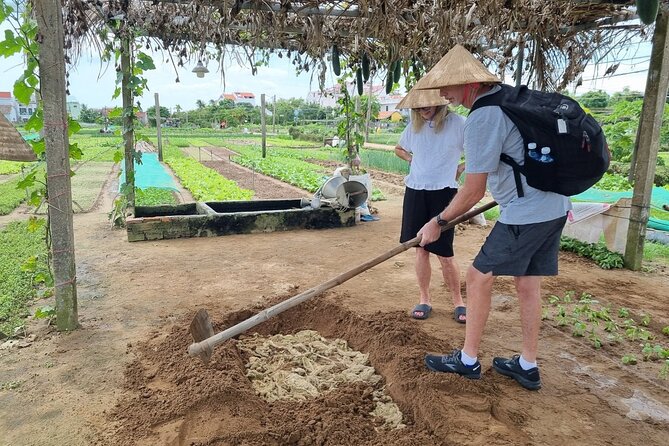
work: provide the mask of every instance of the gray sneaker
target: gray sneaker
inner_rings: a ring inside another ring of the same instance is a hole
[[[519,362],[520,355],[514,355],[511,359],[500,357],[495,357],[493,360],[493,368],[500,374],[513,378],[523,387],[530,390],[537,390],[541,388],[541,383],[539,369],[535,367],[525,371],[520,365]]]
[[[426,355],[424,360],[428,369],[438,372],[452,373],[456,373],[468,379],[480,379],[481,375],[481,366],[478,360],[473,366],[468,366],[462,363],[461,358],[461,350],[454,350],[450,355]]]

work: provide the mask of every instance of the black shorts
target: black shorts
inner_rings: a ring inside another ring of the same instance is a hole
[[[477,270],[485,274],[491,271],[494,276],[550,276],[558,274],[558,256],[561,233],[566,221],[566,216],[549,221],[540,223],[521,225],[509,225],[497,222],[490,233],[480,251],[474,260],[473,265]]]
[[[455,188],[446,188],[439,190],[417,190],[406,187],[404,196],[402,222],[400,241],[402,243],[412,239],[416,237],[417,233],[430,219],[435,217],[440,212],[451,202],[457,191]],[[443,232],[438,240],[425,246],[425,250],[443,257],[451,257],[455,254],[453,250],[454,228]]]

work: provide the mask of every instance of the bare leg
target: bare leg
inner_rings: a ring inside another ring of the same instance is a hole
[[[459,266],[454,257],[446,257],[438,256],[440,263],[445,284],[451,293],[454,307],[464,306],[464,302],[462,296],[460,286],[460,271]]]
[[[471,265],[468,270],[466,279],[467,287],[468,308],[465,341],[463,350],[469,357],[477,357],[481,340],[490,309],[491,301],[491,293],[494,277],[491,273],[483,274]]]
[[[420,303],[431,305],[431,299],[429,289],[431,277],[431,266],[429,257],[430,253],[423,248],[417,247],[416,252],[415,270],[420,293]]]
[[[521,355],[527,362],[535,362],[537,354],[538,346],[539,331],[541,323],[541,301],[540,296],[541,282],[542,276],[524,276],[520,277],[515,277],[515,284],[519,300],[522,332],[523,339]]]

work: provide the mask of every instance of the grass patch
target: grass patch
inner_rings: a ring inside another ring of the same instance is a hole
[[[17,189],[17,185],[22,179],[19,175],[7,181],[0,184],[0,215],[8,215],[27,198],[25,189]]]
[[[643,260],[653,262],[658,262],[666,264],[669,264],[669,245],[665,245],[660,243],[646,241],[644,245],[643,256]]]
[[[24,167],[29,167],[32,163],[24,162],[8,161],[0,160],[0,175],[7,175],[11,174],[20,173]]]
[[[362,165],[370,168],[387,172],[396,173],[406,175],[409,173],[409,163],[397,156],[394,151],[384,150],[365,149],[360,153]]]
[[[394,146],[398,144],[400,139],[401,133],[370,133],[368,138],[370,143],[379,144],[390,145]]]
[[[6,336],[12,336],[16,327],[23,325],[23,319],[29,315],[28,306],[37,295],[37,289],[35,285],[36,271],[41,270],[47,270],[45,261],[47,254],[46,249],[44,220],[40,220],[39,229],[31,232],[29,228],[30,222],[15,222],[8,224],[6,228],[0,232],[0,331]],[[32,264],[31,259],[37,259],[34,269],[26,266]]]

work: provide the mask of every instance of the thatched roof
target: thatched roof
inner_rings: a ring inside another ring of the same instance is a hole
[[[35,153],[12,124],[8,121],[4,115],[0,112],[0,160],[19,161],[35,161],[36,157]]]
[[[342,66],[357,67],[364,51],[372,59],[372,70],[384,72],[391,62],[401,60],[403,74],[425,72],[456,44],[461,44],[501,72],[514,64],[519,43],[524,46],[525,69],[538,87],[560,89],[582,72],[586,64],[614,49],[632,33],[638,35],[644,28],[615,25],[635,17],[634,1],[568,0],[564,1],[515,0],[389,0],[339,1],[239,0],[65,0],[66,46],[76,50],[82,38],[91,37],[104,30],[116,32],[128,26],[139,32],[140,45],[161,46],[168,49],[176,64],[192,63],[199,58],[206,57],[219,60],[240,57],[255,63],[266,60],[273,51],[291,60],[298,70],[315,72],[322,87],[334,44],[342,55]]]

